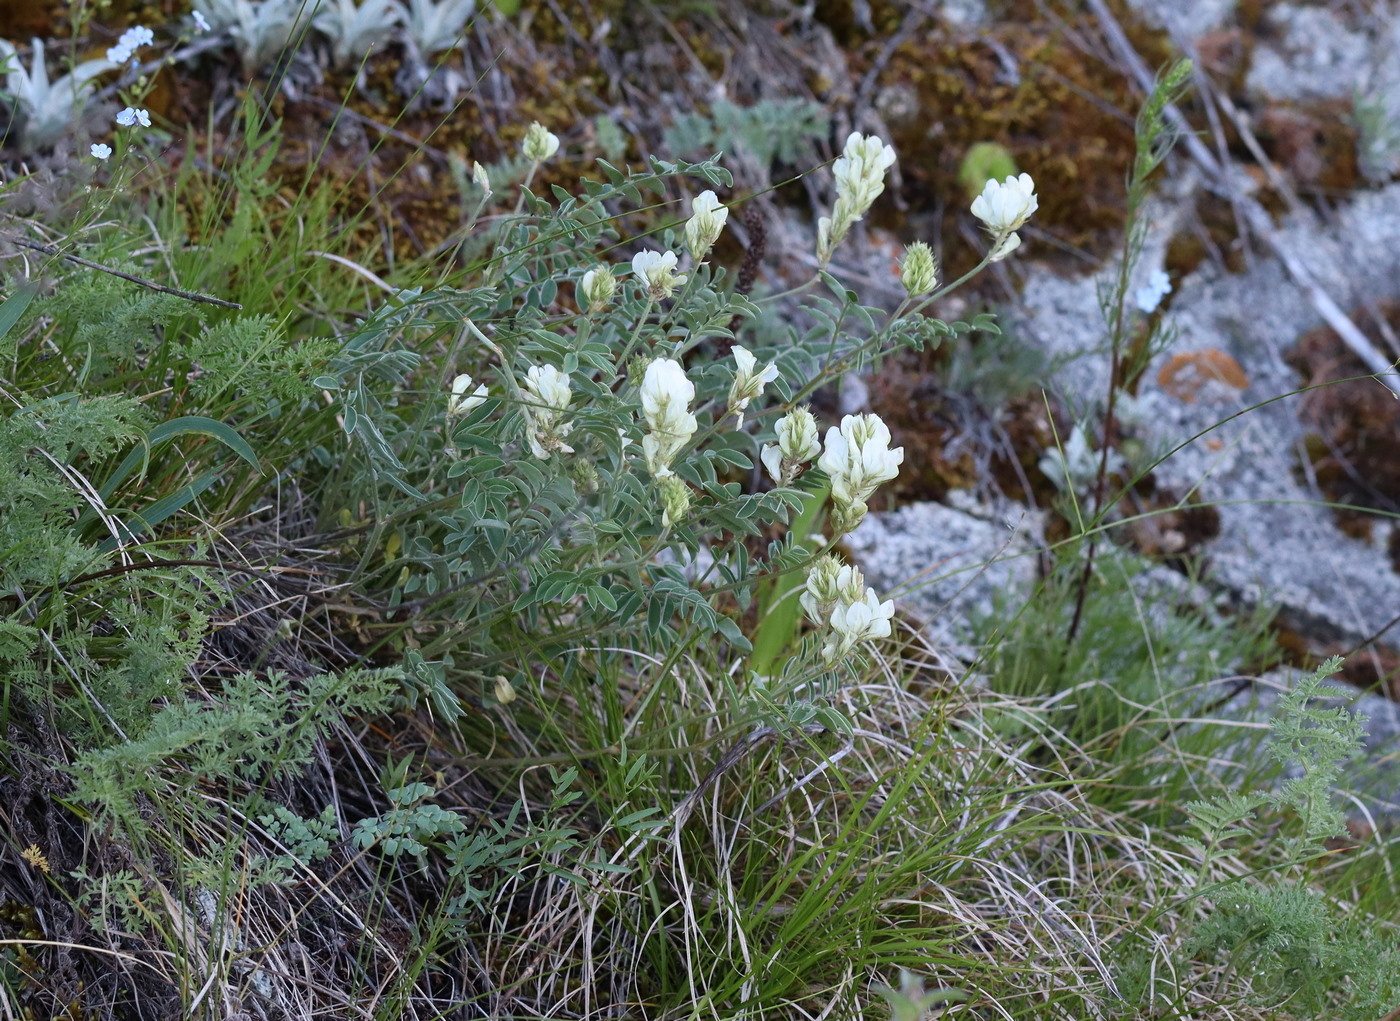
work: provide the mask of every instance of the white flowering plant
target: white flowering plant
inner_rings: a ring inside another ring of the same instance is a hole
[[[414,688],[446,716],[459,715],[461,684],[477,663],[498,662],[522,632],[534,635],[541,655],[577,658],[577,636],[588,634],[588,645],[636,648],[664,657],[697,641],[719,641],[746,675],[768,674],[771,699],[803,687],[802,704],[861,669],[864,651],[892,636],[893,606],[871,587],[857,586],[807,625],[788,615],[814,561],[815,511],[832,537],[856,527],[879,487],[896,478],[905,454],[875,414],[820,423],[807,403],[819,387],[846,372],[869,368],[897,347],[916,348],[993,323],[951,324],[913,313],[937,292],[931,254],[915,249],[921,286],[895,311],[866,307],[826,269],[811,282],[826,289],[800,298],[814,325],[771,340],[738,343],[735,330],[766,316],[764,304],[734,291],[728,269],[713,264],[712,247],[726,226],[727,210],[718,197],[731,178],[717,158],[697,163],[653,159],[645,170],[621,169],[601,161],[603,180],[583,179],[578,196],[556,187],[549,199],[528,190],[489,199],[514,204],[475,271],[485,286],[404,291],[354,331],[335,370],[317,382],[338,401],[349,457],[380,496],[392,553],[377,569],[392,619],[412,624]],[[613,221],[645,193],[668,196],[694,180],[698,188],[672,221],[622,255]],[[531,163],[550,159],[559,144],[541,125],[524,142]],[[866,138],[855,150],[870,176],[889,164],[884,143]],[[417,357],[408,335],[441,335],[442,362]],[[879,191],[867,180],[844,218],[867,209]],[[416,381],[429,399],[406,403],[398,394]],[[509,680],[511,692],[528,685],[523,674]]]

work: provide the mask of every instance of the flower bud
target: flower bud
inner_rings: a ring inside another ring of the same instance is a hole
[[[605,308],[612,300],[616,291],[616,280],[607,266],[601,266],[589,270],[583,275],[578,286],[578,293],[582,295],[581,305],[586,305],[588,311],[595,312]]]
[[[932,291],[937,281],[937,260],[928,244],[918,241],[908,246],[900,272],[901,281],[907,293],[911,298],[920,296]]]
[[[1013,232],[1000,239],[996,244],[988,257],[988,262],[998,262],[1005,258],[1017,249],[1021,243],[1021,239],[1018,234]]]
[[[720,204],[714,192],[707,190],[694,198],[691,204],[692,214],[685,227],[688,248],[693,259],[698,263],[705,257],[721,233],[730,211]]]
[[[488,174],[484,165],[479,162],[475,162],[473,167],[472,176],[472,180],[483,192],[483,199],[488,198],[493,192]]]
[[[662,525],[664,529],[676,522],[684,519],[688,512],[691,504],[691,490],[681,479],[672,473],[660,479],[660,486],[663,510]]]
[[[828,623],[830,612],[840,598],[843,587],[842,571],[848,572],[845,581],[849,582],[849,572],[859,573],[858,569],[845,565],[834,555],[826,554],[816,560],[810,568],[803,591],[799,596],[799,603],[810,621],[817,626],[824,626]]]
[[[506,705],[512,702],[517,698],[517,694],[506,676],[498,675],[494,681],[494,695],[499,705]]]
[[[551,158],[557,151],[559,147],[559,138],[538,122],[533,122],[528,129],[522,145],[522,151],[524,156],[533,163],[540,164]]]

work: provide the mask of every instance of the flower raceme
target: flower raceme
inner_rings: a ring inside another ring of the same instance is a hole
[[[858,643],[891,636],[894,602],[889,600],[881,602],[873,588],[866,588],[861,598],[847,601],[843,599],[832,609],[830,617],[830,635],[822,651],[823,656],[829,663],[848,654]]]
[[[600,311],[612,301],[616,291],[616,280],[607,266],[599,266],[585,272],[580,280],[577,291],[580,306],[586,305],[588,311],[593,312]]]
[[[993,239],[993,248],[988,260],[997,262],[1008,255],[1020,245],[1020,237],[1015,233],[1039,207],[1031,176],[1022,172],[1019,176],[1007,176],[1004,181],[988,180],[982,192],[971,204],[971,213],[980,220]]]
[[[809,572],[804,590],[799,596],[799,602],[808,618],[819,627],[828,628],[828,636],[822,651],[823,658],[829,663],[847,654],[860,642],[889,636],[892,632],[893,601],[881,602],[873,589],[866,586],[862,572],[855,566],[842,564],[837,557],[829,554],[817,559]]]
[[[571,402],[571,389],[568,375],[551,365],[530,366],[522,386],[531,399],[524,408],[527,428],[527,438],[532,452],[537,458],[547,459],[555,452],[573,453],[573,449],[563,441],[572,428],[572,423],[564,420],[564,415]]]
[[[900,279],[907,293],[912,299],[932,291],[937,281],[937,261],[931,249],[927,243],[920,241],[909,245],[906,251],[905,259],[900,269]]]
[[[756,368],[756,357],[744,347],[735,344],[732,351],[736,364],[735,376],[730,388],[728,398],[728,412],[736,416],[738,429],[743,427],[744,413],[751,401],[762,394],[767,383],[777,380],[779,373],[777,367],[771,363],[761,369]]]
[[[656,479],[664,479],[673,474],[670,466],[676,455],[689,441],[698,428],[697,420],[688,408],[695,395],[695,389],[679,363],[671,359],[662,358],[652,361],[647,367],[640,390],[643,417],[649,431],[643,438],[643,450],[649,470]]]
[[[829,623],[832,610],[844,599],[848,602],[862,597],[864,590],[864,576],[857,566],[843,564],[836,555],[826,554],[817,559],[809,570],[804,588],[798,598],[799,604],[810,621],[821,628]]]
[[[794,481],[804,464],[821,454],[818,428],[815,418],[804,405],[794,409],[777,421],[775,428],[777,443],[763,446],[760,456],[761,461],[776,484],[786,486]]]
[[[896,159],[894,149],[876,136],[863,136],[854,131],[847,139],[842,155],[832,164],[836,183],[837,197],[831,217],[821,217],[818,222],[818,260],[823,267],[828,263],[834,251],[854,223],[861,219],[884,189],[884,174]]]
[[[533,163],[538,164],[546,162],[557,152],[560,143],[558,137],[549,131],[539,122],[532,122],[522,143],[522,154]]]
[[[694,198],[691,203],[692,214],[685,227],[688,250],[697,264],[706,256],[721,233],[728,217],[729,210],[720,204],[714,192],[707,190]]]
[[[891,434],[881,419],[874,414],[844,416],[839,427],[831,427],[827,433],[824,452],[816,463],[830,478],[833,507],[833,528],[839,535],[848,532],[859,524],[868,510],[866,502],[880,484],[896,477],[904,456],[903,447],[890,449]]]
[[[637,253],[633,258],[632,263],[633,272],[640,279],[652,300],[659,300],[670,297],[678,286],[685,283],[687,275],[674,273],[678,258],[673,251],[660,252],[646,250]]]

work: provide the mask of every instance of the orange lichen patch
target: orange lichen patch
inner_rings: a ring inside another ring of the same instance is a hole
[[[1158,372],[1157,379],[1162,390],[1186,404],[1193,404],[1205,394],[1207,400],[1213,384],[1219,384],[1234,390],[1242,390],[1249,385],[1248,377],[1235,359],[1219,349],[1209,348],[1198,351],[1181,353],[1172,357]]]
[[[1285,357],[1310,389],[1302,396],[1299,418],[1309,431],[1304,444],[1310,474],[1327,499],[1335,503],[1400,513],[1400,414],[1400,404],[1386,387],[1368,377],[1368,370],[1331,329],[1320,329],[1305,335]],[[1358,538],[1370,538],[1372,517],[1366,510],[1335,509],[1333,513],[1340,529]],[[1400,324],[1400,306],[1386,305],[1379,310],[1393,329]]]

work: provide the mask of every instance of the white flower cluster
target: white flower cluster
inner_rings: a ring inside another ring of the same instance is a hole
[[[1018,176],[1009,176],[1002,182],[987,180],[982,193],[972,202],[971,211],[982,222],[993,239],[990,261],[998,261],[1006,257],[1020,245],[1020,237],[1015,233],[1038,208],[1038,201],[1031,176],[1023,172]]]
[[[810,570],[799,602],[809,619],[819,627],[828,629],[828,636],[822,650],[823,657],[829,663],[849,654],[858,643],[891,636],[894,607],[892,600],[881,602],[873,588],[867,587],[862,572],[856,567],[844,564],[832,554],[818,559]]]
[[[634,256],[632,262],[633,271],[642,283],[649,297],[653,300],[659,300],[670,297],[677,287],[685,283],[687,275],[674,272],[679,259],[673,251],[659,252],[645,249]]]
[[[847,139],[842,155],[833,163],[833,172],[836,180],[837,198],[831,217],[819,217],[817,254],[820,265],[825,266],[853,224],[861,219],[884,189],[884,174],[896,159],[893,148],[874,135],[864,136],[854,131]]]
[[[777,422],[775,428],[777,443],[765,445],[761,450],[760,459],[775,483],[782,486],[791,485],[805,464],[821,453],[818,428],[815,418],[806,407],[799,407],[792,410]]]
[[[868,509],[866,502],[880,484],[895,478],[905,455],[902,447],[890,449],[891,435],[889,429],[876,414],[845,415],[839,427],[831,427],[827,432],[824,450],[817,464],[830,478],[833,509],[833,531],[841,535],[854,529],[863,519]]]
[[[522,384],[523,388],[531,399],[524,407],[527,430],[527,440],[534,456],[546,460],[555,452],[573,453],[573,449],[564,442],[573,425],[563,417],[571,402],[572,396],[570,381],[567,374],[550,365],[536,365],[530,367]]]
[[[683,367],[673,359],[661,358],[653,361],[647,367],[640,391],[643,415],[648,431],[642,442],[648,469],[656,479],[665,479],[673,474],[670,467],[676,455],[691,439],[698,427],[696,417],[688,410],[696,389],[686,376]]]
[[[526,159],[535,164],[541,164],[549,160],[558,150],[560,143],[558,137],[549,131],[539,122],[533,122],[528,129],[522,144],[522,152]]]

